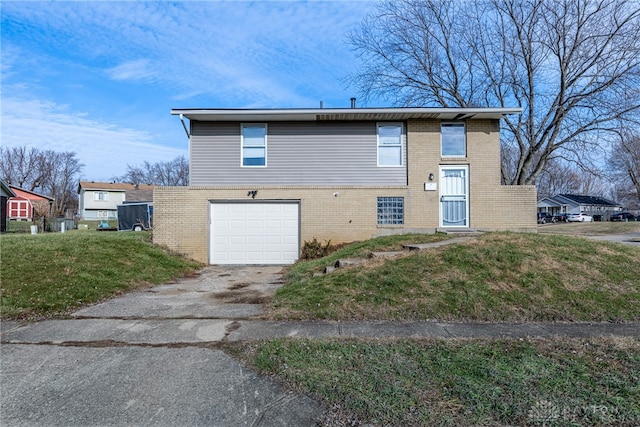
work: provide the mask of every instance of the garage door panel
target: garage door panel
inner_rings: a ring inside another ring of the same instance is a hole
[[[213,264],[290,264],[296,261],[299,255],[299,203],[262,203],[258,202],[242,203],[215,203],[211,203],[210,261]]]
[[[261,220],[250,220],[246,222],[247,229],[252,230],[260,230],[264,228],[265,226],[264,222]]]
[[[264,240],[265,244],[270,245],[277,245],[282,243],[282,239],[281,236],[277,235],[272,235],[274,236],[266,236]]]

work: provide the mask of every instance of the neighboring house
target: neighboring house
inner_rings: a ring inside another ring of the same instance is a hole
[[[9,220],[24,221],[32,221],[36,217],[48,216],[50,212],[50,204],[55,199],[50,197],[31,191],[20,188],[15,186],[9,185],[15,196],[9,198],[7,205],[7,217]]]
[[[605,198],[592,196],[568,194],[561,194],[551,197],[546,197],[539,200],[537,204],[537,210],[540,212],[548,212],[552,214],[563,213],[583,213],[589,215],[602,215],[604,220],[608,220],[611,215],[622,210],[622,206]]]
[[[17,196],[4,180],[0,179],[0,232],[6,232],[7,228],[7,209],[8,199]]]
[[[353,109],[290,109],[234,110],[212,109],[173,110],[172,114],[189,119],[190,178],[190,187],[163,187],[154,189],[154,241],[199,261],[214,264],[292,264],[299,256],[301,244],[314,238],[335,243],[363,240],[376,236],[412,232],[426,233],[438,230],[536,230],[536,186],[501,186],[500,181],[500,119],[507,115],[520,113],[520,108],[399,108]]]
[[[79,215],[82,220],[117,220],[117,206],[131,200],[136,201],[142,201],[139,199],[149,199],[143,201],[151,201],[154,186],[141,184],[137,185],[126,183],[109,183],[89,181],[80,181],[78,188],[79,200]]]

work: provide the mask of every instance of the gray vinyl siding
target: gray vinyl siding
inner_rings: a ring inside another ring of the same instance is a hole
[[[407,185],[406,136],[406,124],[403,128],[403,167],[377,167],[377,145],[376,122],[267,122],[267,167],[241,167],[241,148],[240,123],[202,122],[192,121],[191,126],[190,160],[191,164],[190,186],[223,185]]]

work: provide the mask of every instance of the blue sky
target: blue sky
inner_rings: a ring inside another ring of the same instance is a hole
[[[226,2],[204,1],[172,2],[74,2],[22,2],[1,1],[1,137],[3,146],[30,146],[58,151],[73,151],[84,165],[83,179],[100,181],[123,174],[128,164],[165,161],[187,154],[188,142],[178,118],[170,115],[171,108],[317,108],[322,99],[326,108],[348,107],[356,88],[347,86],[345,77],[359,67],[359,61],[346,42],[346,32],[358,25],[366,14],[373,12],[374,3],[365,1],[351,2]]]

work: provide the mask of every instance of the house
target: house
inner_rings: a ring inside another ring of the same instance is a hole
[[[302,243],[315,239],[337,243],[364,240],[375,236],[413,232],[432,233],[438,230],[536,230],[536,186],[502,186],[500,182],[500,121],[503,116],[522,112],[519,108],[370,108],[322,109],[174,109],[171,114],[180,116],[189,139],[190,183],[189,187],[163,187],[154,189],[154,241],[201,262],[216,264],[287,264],[297,261]]]
[[[604,220],[608,220],[613,213],[618,212],[622,210],[622,206],[605,198],[585,195],[564,194],[560,194],[552,197],[546,197],[539,200],[537,204],[537,210],[540,212],[548,212],[552,214],[563,213],[581,213],[589,215],[600,215]]]
[[[32,221],[37,217],[45,217],[49,215],[50,211],[50,205],[54,198],[50,197],[28,190],[15,186],[9,185],[15,196],[9,198],[7,205],[7,217],[9,220],[24,221]]]
[[[8,199],[17,196],[4,180],[0,179],[0,232],[7,232],[7,209]]]
[[[87,220],[117,220],[117,206],[128,201],[151,201],[154,186],[142,184],[120,183],[111,183],[88,181],[80,181],[78,188],[79,200],[79,213],[80,219]]]

